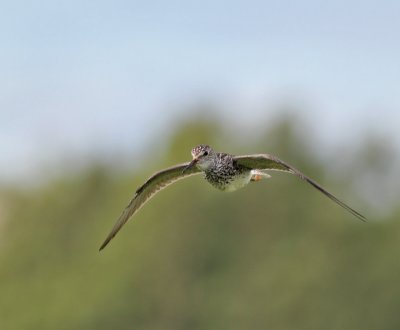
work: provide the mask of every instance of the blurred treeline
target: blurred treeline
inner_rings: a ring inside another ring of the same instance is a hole
[[[0,329],[287,329],[400,329],[400,234],[399,209],[396,205],[384,213],[377,212],[360,193],[360,184],[354,181],[362,179],[362,173],[372,173],[373,177],[386,170],[379,160],[391,155],[379,155],[380,148],[369,144],[358,146],[360,150],[344,149],[333,151],[332,157],[323,159],[315,153],[319,143],[297,127],[299,123],[283,118],[247,144],[239,136],[227,138],[215,122],[200,121],[183,123],[174,136],[160,147],[151,148],[139,164],[148,164],[148,168],[132,171],[118,171],[103,165],[94,166],[80,173],[66,175],[35,189],[3,189],[1,193],[0,294]],[[274,153],[312,177],[372,220],[364,224],[298,179],[284,173],[273,173],[272,179],[255,184],[231,194],[220,193],[197,177],[182,181],[164,190],[152,199],[120,233],[103,252],[99,253],[98,248],[138,185],[154,171],[168,165],[189,160],[191,147],[199,143],[207,143],[219,150],[235,153]],[[364,187],[373,191],[375,187],[371,184]]]

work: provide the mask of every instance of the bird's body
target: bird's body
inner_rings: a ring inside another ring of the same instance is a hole
[[[210,167],[204,169],[204,176],[207,181],[216,188],[222,191],[232,192],[242,188],[252,181],[257,181],[263,178],[269,178],[269,175],[258,170],[250,169],[239,164],[234,160],[234,156],[226,153],[216,153],[214,161]]]
[[[243,167],[234,162],[233,158],[231,155],[223,153],[216,153],[214,160],[210,166],[204,169],[204,175],[206,180],[215,187],[220,190],[225,191],[233,191],[242,188],[250,182],[251,176],[250,170]]]
[[[273,155],[265,154],[260,154],[239,156],[235,156],[225,153],[216,153],[213,149],[206,145],[200,145],[192,149],[192,161],[174,166],[158,172],[149,178],[142,186],[138,188],[133,198],[123,212],[106,239],[99,249],[102,250],[136,211],[157,192],[172,183],[183,178],[196,174],[203,173],[207,181],[216,188],[222,191],[233,191],[242,188],[252,181],[257,181],[270,177],[264,170],[275,170],[288,172],[304,180],[335,202],[347,210],[362,221],[365,221],[365,217],[356,211],[327,191],[314,181],[293,167],[289,165]]]

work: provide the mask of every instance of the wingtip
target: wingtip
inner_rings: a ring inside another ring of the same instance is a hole
[[[367,223],[368,223],[368,219],[364,216],[360,214],[360,216],[358,217],[362,222]]]
[[[101,246],[100,245],[99,252],[100,252],[107,246],[110,240],[108,239],[106,240],[105,240]]]
[[[349,207],[348,210],[357,218],[361,221],[365,223],[368,223],[368,219],[365,216],[360,213]]]

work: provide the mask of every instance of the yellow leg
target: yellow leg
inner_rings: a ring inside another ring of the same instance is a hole
[[[271,176],[266,173],[259,170],[252,170],[252,174],[251,181],[259,181],[264,179],[271,178],[269,177]]]
[[[263,176],[256,174],[252,176],[251,180],[254,181],[258,181],[264,178],[263,177]]]

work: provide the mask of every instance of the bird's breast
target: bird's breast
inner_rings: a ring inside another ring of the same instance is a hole
[[[241,171],[239,172],[231,173],[227,173],[217,172],[219,173],[211,172],[206,172],[205,177],[213,186],[220,190],[230,192],[237,190],[244,187],[250,182],[251,178],[251,171]]]

